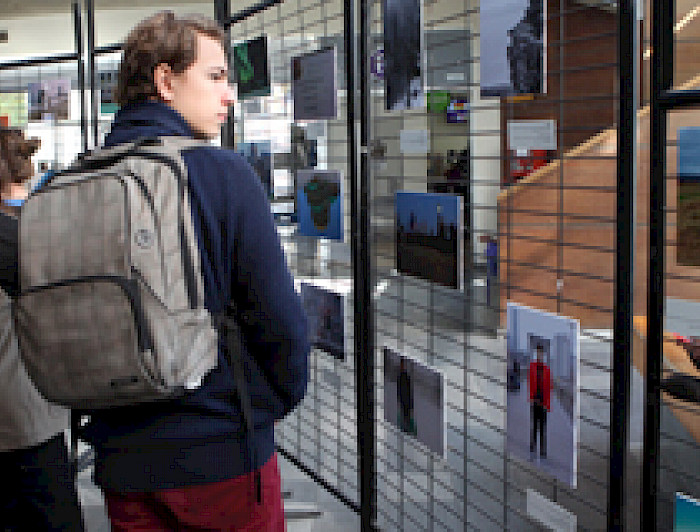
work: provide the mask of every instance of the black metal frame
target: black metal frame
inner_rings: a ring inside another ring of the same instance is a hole
[[[628,498],[626,492],[625,477],[627,470],[628,435],[630,411],[630,393],[634,272],[635,187],[637,149],[636,134],[637,126],[636,119],[638,84],[638,62],[636,50],[639,43],[635,1],[621,0],[618,4],[619,110],[617,148],[617,234],[612,379],[608,508],[608,530],[623,530],[625,526],[626,505]]]
[[[285,0],[264,0],[231,16],[226,20],[220,20],[224,27],[224,28],[228,29],[232,24],[236,24],[273,6],[281,3]]]
[[[66,62],[76,60],[78,59],[78,55],[75,51],[71,53],[66,53],[49,56],[35,57],[25,59],[13,60],[0,63],[0,70],[9,70],[26,67],[42,65],[60,62]]]
[[[78,87],[80,91],[81,139],[83,150],[87,150],[87,121],[85,109],[85,67],[83,55],[82,12],[79,0],[75,0],[72,4],[72,14],[74,26],[74,36],[75,52],[57,54],[50,56],[33,57],[25,59],[13,60],[0,63],[0,71],[65,62],[76,61],[77,65],[77,75]]]
[[[651,12],[652,26],[651,89],[650,188],[649,269],[647,322],[647,342],[644,442],[643,455],[642,509],[642,531],[656,530],[658,525],[657,496],[659,484],[659,468],[661,396],[660,383],[662,367],[665,284],[665,245],[666,169],[667,111],[677,107],[690,105],[694,97],[696,104],[700,102],[696,91],[683,94],[671,90],[673,79],[673,28],[675,13],[675,1],[653,0]]]
[[[359,0],[359,65],[355,56],[356,34],[355,21],[358,5],[355,0],[344,0],[344,43],[346,54],[347,98],[347,127],[351,215],[351,255],[353,276],[355,280],[354,303],[354,339],[357,417],[358,461],[360,480],[360,505],[355,504],[314,472],[281,448],[277,450],[324,488],[361,517],[361,529],[365,531],[376,530],[377,504],[375,471],[376,467],[376,442],[374,370],[375,364],[374,325],[370,239],[370,160],[369,150],[370,128],[370,96],[368,66],[370,30],[368,0]],[[283,2],[283,0],[264,0],[227,18],[229,0],[214,0],[217,21],[229,32],[231,26]],[[360,150],[358,162],[357,99],[359,92]]]
[[[73,10],[76,50],[78,58],[78,84],[80,91],[80,110],[81,132],[81,145],[84,152],[88,149],[87,127],[86,106],[85,94],[84,90],[85,84],[85,65],[83,56],[84,52],[82,26],[82,16],[80,3],[77,1],[73,1]]]
[[[95,59],[96,55],[95,44],[94,4],[94,0],[85,0],[87,16],[87,52],[90,101],[92,129],[92,146],[96,147],[98,143],[99,100],[96,96],[96,70]]]
[[[376,480],[375,475],[377,455],[375,409],[375,331],[372,289],[370,203],[370,108],[371,96],[369,74],[370,43],[371,35],[370,26],[371,12],[369,0],[359,0],[359,77],[360,121],[360,167],[359,184],[352,184],[357,195],[352,207],[356,209],[353,219],[353,243],[360,248],[353,255],[353,273],[355,280],[355,346],[358,437],[361,497],[361,528],[363,532],[376,529],[377,506]],[[353,76],[348,70],[348,92],[356,90]],[[351,45],[352,35],[346,35],[346,46]],[[355,15],[346,13],[346,17]]]

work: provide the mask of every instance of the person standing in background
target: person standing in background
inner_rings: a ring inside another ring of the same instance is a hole
[[[2,490],[0,494],[0,531],[83,531],[84,526],[75,483],[76,473],[74,465],[69,459],[64,433],[70,424],[68,411],[47,402],[33,385],[20,358],[11,312],[11,300],[19,294],[18,263],[18,215],[26,194],[26,182],[31,178],[33,171],[30,158],[39,147],[39,140],[25,138],[21,130],[0,127],[0,470],[2,474]]]

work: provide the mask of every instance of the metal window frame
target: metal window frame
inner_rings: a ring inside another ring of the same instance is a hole
[[[62,63],[75,61],[77,66],[77,76],[78,88],[80,92],[80,114],[81,144],[85,152],[87,148],[88,136],[87,125],[85,91],[85,76],[84,45],[82,27],[82,8],[79,0],[74,0],[71,5],[74,30],[74,37],[75,51],[47,56],[34,57],[0,62],[0,71],[17,69],[26,67],[46,65],[57,63]]]
[[[628,499],[625,480],[628,465],[629,431],[631,383],[632,322],[634,283],[634,249],[637,149],[637,129],[639,24],[636,15],[636,3],[631,0],[621,0],[618,4],[618,24],[619,98],[617,152],[617,211],[616,230],[617,234],[612,375],[611,392],[609,479],[607,516],[608,530],[624,530],[627,503]]]
[[[661,376],[663,360],[663,339],[665,287],[665,247],[666,233],[665,222],[666,208],[667,120],[669,111],[700,105],[700,90],[679,91],[672,88],[675,63],[674,52],[675,1],[653,0],[651,6],[652,36],[652,50],[650,80],[651,84],[650,190],[649,267],[647,321],[645,414],[644,427],[642,495],[642,528],[644,532],[657,530],[659,517],[657,498],[660,482],[661,392]]]

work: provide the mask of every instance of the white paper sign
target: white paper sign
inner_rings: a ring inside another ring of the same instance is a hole
[[[575,532],[577,527],[577,522],[576,515],[566,510],[559,505],[548,499],[536,491],[528,488],[526,491],[526,506],[528,516],[550,529],[559,532]]]
[[[464,73],[460,72],[455,72],[457,73],[446,73],[446,80],[449,81],[464,81],[465,78]]]
[[[427,130],[400,130],[400,148],[402,153],[407,154],[426,154],[429,150],[429,136]]]
[[[556,124],[555,120],[510,120],[508,123],[508,141],[510,150],[532,150],[536,149],[545,150],[557,150],[556,128]]]

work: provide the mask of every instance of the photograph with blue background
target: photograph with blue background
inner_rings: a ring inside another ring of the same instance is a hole
[[[342,184],[342,177],[340,171],[326,170],[302,170],[297,172],[297,193],[296,198],[297,206],[298,230],[301,235],[339,240],[343,240]]]
[[[678,264],[688,266],[700,266],[700,127],[695,127],[678,128],[677,173],[678,178],[677,197],[676,260]]]
[[[397,270],[401,273],[418,277],[453,288],[462,288],[463,260],[461,247],[463,236],[463,198],[457,195],[413,192],[396,192],[396,256]]]
[[[682,493],[676,493],[676,504],[675,511],[674,532],[696,532],[700,531],[700,501],[694,499]]]

